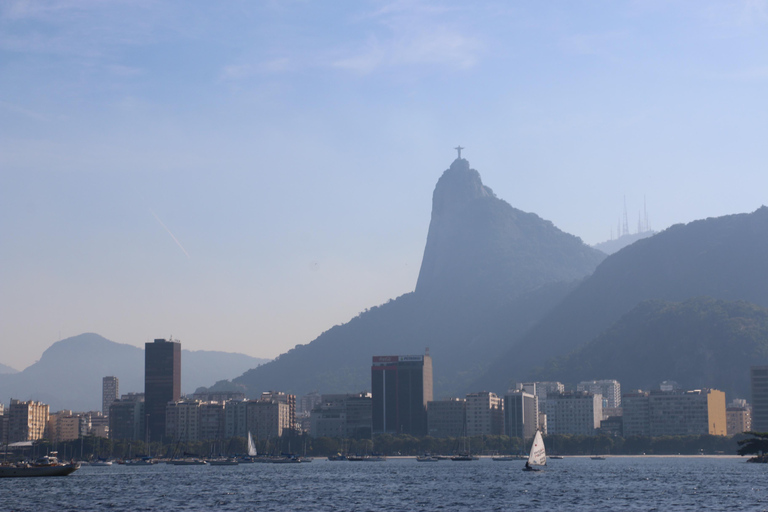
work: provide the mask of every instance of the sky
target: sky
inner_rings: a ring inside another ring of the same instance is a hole
[[[189,350],[220,350],[272,358],[371,307],[414,290],[428,231],[434,185],[456,156],[456,145],[494,193],[518,209],[533,212],[592,245],[614,237],[626,202],[631,231],[645,202],[653,230],[708,217],[753,211],[765,203],[768,190],[768,0],[518,1],[290,1],[6,0],[0,4],[0,361],[21,371],[57,340],[88,332],[133,345],[171,336]]]

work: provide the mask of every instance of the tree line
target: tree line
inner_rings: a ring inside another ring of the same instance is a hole
[[[414,456],[426,453],[449,455],[466,451],[479,455],[528,454],[531,440],[524,441],[518,437],[484,435],[464,438],[439,438],[402,435],[379,434],[370,439],[350,439],[323,437],[313,438],[306,434],[295,434],[269,440],[258,440],[256,444],[259,454],[274,455],[288,453],[318,457],[340,454],[382,454],[390,456]],[[658,455],[737,454],[739,442],[748,439],[746,435],[726,437],[709,435],[653,437],[632,436],[628,437],[568,435],[551,435],[543,437],[548,454],[573,455]],[[62,460],[91,460],[101,458],[125,459],[146,456],[166,458],[233,456],[247,453],[247,439],[240,437],[218,440],[190,442],[154,442],[149,445],[139,440],[112,440],[87,436],[77,440],[54,443],[46,441],[35,445],[26,455],[35,456],[57,451]]]

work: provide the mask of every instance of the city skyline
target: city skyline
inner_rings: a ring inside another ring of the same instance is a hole
[[[3,363],[22,371],[54,341],[90,331],[135,347],[170,333],[194,350],[211,348],[272,358],[369,308],[414,290],[425,242],[435,181],[456,157],[456,146],[499,197],[521,210],[533,212],[591,244],[606,241],[622,217],[625,197],[632,231],[645,199],[654,230],[701,218],[756,210],[765,200],[765,84],[768,79],[768,8],[764,2],[628,2],[593,5],[553,3],[368,2],[330,5],[290,3],[212,5],[204,3],[7,2],[0,5],[0,70],[4,78],[0,109],[0,265]]]

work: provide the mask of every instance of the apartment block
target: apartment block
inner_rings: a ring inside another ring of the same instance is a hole
[[[706,434],[723,436],[727,434],[725,394],[717,390],[704,389],[688,391],[657,391],[632,393],[623,395],[624,424],[623,428],[625,436],[655,436],[699,435]]]
[[[483,391],[482,392],[470,393],[466,395],[466,436],[489,435],[502,435],[504,431],[504,407],[503,399],[491,392]]]
[[[546,402],[547,426],[549,434],[594,435],[595,430],[599,428],[602,417],[602,396],[592,394],[588,392],[572,392],[574,393],[549,394]]]
[[[754,431],[761,432],[768,432],[768,366],[752,366],[750,369],[752,414],[752,427]]]
[[[30,400],[25,402],[15,399],[11,399],[8,411],[8,443],[39,440],[45,437],[49,413],[49,405]]]
[[[260,400],[248,402],[247,409],[247,426],[252,435],[256,439],[276,439],[282,436],[283,433],[291,429],[290,407],[288,403],[274,400]]]
[[[539,421],[538,398],[534,395],[521,390],[513,390],[504,395],[504,414],[505,434],[511,437],[516,437],[526,439],[531,439],[535,434],[539,427]]]
[[[237,437],[246,438],[248,434],[247,413],[248,400],[244,399],[235,399],[226,401],[224,411],[225,418],[224,422],[225,438]]]
[[[465,435],[466,429],[466,417],[467,401],[463,398],[451,398],[446,400],[434,401],[429,401],[427,407],[428,436],[440,438],[450,437],[457,438]]]
[[[332,394],[322,395],[321,402],[310,412],[310,434],[314,437],[359,438],[371,438],[372,398],[370,393],[358,393],[356,394]]]
[[[145,408],[144,393],[130,393],[122,396],[119,400],[113,402],[110,406],[108,418],[109,418],[109,431],[110,439],[117,440],[146,440]]]
[[[585,391],[594,395],[599,394],[604,398],[603,407],[613,408],[617,408],[621,406],[621,388],[620,383],[616,380],[595,380],[591,381],[582,381],[577,384],[577,391],[581,392]]]

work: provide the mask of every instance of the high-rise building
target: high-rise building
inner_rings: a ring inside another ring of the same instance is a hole
[[[310,412],[310,434],[314,437],[358,438],[371,438],[371,393],[357,393],[355,394],[329,394],[321,396],[321,402]]]
[[[548,433],[547,417],[546,412],[547,408],[546,406],[548,395],[558,395],[564,392],[565,388],[561,382],[553,381],[544,381],[542,382],[534,382],[516,383],[515,389],[524,391],[537,397],[539,415],[538,422],[538,427],[544,435]]]
[[[283,392],[271,391],[263,392],[260,398],[261,401],[274,401],[287,404],[289,407],[289,424],[288,428],[295,431],[296,413],[296,396],[291,394],[287,394]]]
[[[594,395],[587,392],[575,392],[571,393],[551,394],[547,397],[546,407],[548,434],[594,435],[596,429],[600,427],[600,422],[602,418],[602,395]]]
[[[25,402],[15,399],[11,399],[8,414],[9,418],[7,439],[8,443],[39,440],[44,437],[48,421],[49,411],[49,405],[29,400]]]
[[[147,417],[148,432],[150,441],[161,441],[165,435],[166,405],[170,402],[179,401],[181,392],[181,347],[178,341],[159,339],[155,339],[153,343],[148,341],[145,345],[145,413]]]
[[[430,355],[392,356],[373,356],[371,369],[372,413],[372,427],[373,433],[407,434],[417,436],[425,436],[427,431],[427,422],[426,405],[433,397],[432,361]]]
[[[504,422],[503,399],[491,392],[485,391],[482,392],[470,393],[466,395],[466,436],[492,435],[502,435],[504,430]]]
[[[539,417],[538,404],[538,400],[536,396],[521,390],[515,390],[507,393],[504,398],[505,434],[511,437],[517,437],[525,439],[532,439],[539,427],[538,422]]]
[[[752,431],[751,407],[746,402],[746,400],[733,400],[726,409],[727,433],[729,436],[745,432]]]
[[[109,421],[109,435],[110,439],[119,440],[144,440],[146,437],[145,408],[144,393],[130,393],[111,403],[108,417]]]
[[[255,439],[260,440],[273,440],[279,438],[285,433],[291,429],[290,408],[288,403],[275,400],[260,399],[256,401],[249,401],[246,409],[247,421],[247,427]]]
[[[725,394],[717,390],[704,389],[688,391],[652,391],[648,393],[639,392],[623,395],[624,422],[623,429],[624,436],[631,436],[635,435],[656,437],[661,436],[695,435],[726,435],[727,429]]]
[[[106,416],[108,416],[111,403],[119,398],[119,385],[118,378],[113,376],[103,377],[102,394],[102,413]]]
[[[231,399],[226,402],[224,426],[226,438],[236,437],[247,438],[248,433],[247,418],[247,408],[249,401],[244,399]]]
[[[752,366],[750,369],[751,385],[752,423],[752,429],[757,432],[768,432],[768,366]]]
[[[451,398],[446,400],[432,401],[428,402],[427,410],[428,426],[428,436],[439,438],[452,437],[457,438],[466,435],[466,410],[467,402],[465,398]]]
[[[592,394],[598,394],[602,395],[604,401],[603,406],[614,409],[620,407],[621,403],[621,388],[620,383],[616,380],[595,380],[591,381],[582,381],[577,384],[577,392],[586,391]]]

